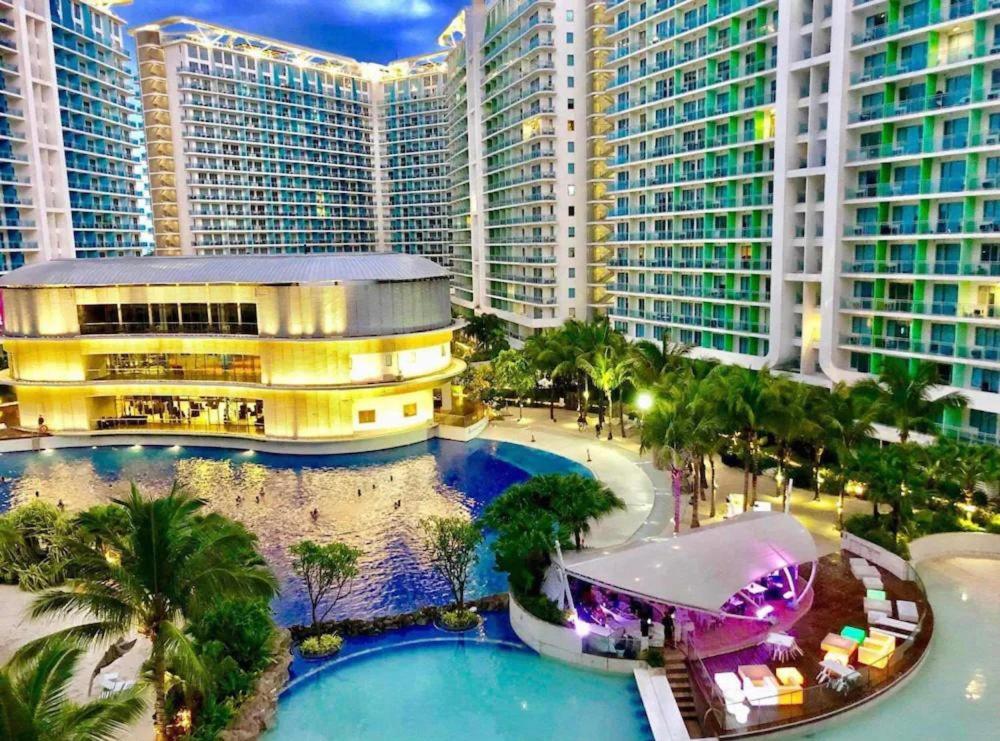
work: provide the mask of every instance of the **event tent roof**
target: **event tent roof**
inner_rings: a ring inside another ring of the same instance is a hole
[[[707,612],[718,612],[726,601],[748,584],[784,567],[817,561],[817,550],[812,535],[791,515],[774,512],[748,512],[732,519],[706,526],[676,537],[643,539],[614,548],[566,554],[564,560],[566,573],[582,580],[656,602],[683,606]]]

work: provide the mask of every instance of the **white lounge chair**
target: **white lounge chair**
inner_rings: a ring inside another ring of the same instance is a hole
[[[916,603],[911,601],[896,600],[896,615],[898,619],[914,623],[919,623],[919,612]]]
[[[892,604],[889,600],[885,600],[865,597],[863,601],[865,611],[868,612],[875,611],[884,613],[889,616],[892,612]]]
[[[884,586],[880,576],[866,576],[861,579],[866,589],[884,590]]]
[[[918,628],[917,624],[894,619],[890,617],[885,617],[875,624],[898,638],[909,639]]]

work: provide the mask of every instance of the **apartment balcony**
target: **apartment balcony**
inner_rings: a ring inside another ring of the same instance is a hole
[[[871,237],[892,238],[902,236],[924,236],[928,237],[946,235],[953,237],[964,237],[973,238],[985,235],[1000,234],[1000,223],[973,219],[952,221],[905,221],[862,223],[845,226],[844,236],[848,238]]]
[[[608,315],[613,318],[632,319],[637,319],[682,327],[691,327],[751,334],[766,335],[768,331],[767,325],[763,323],[734,320],[698,315],[673,314],[664,312],[642,311],[630,309],[623,309],[613,305],[608,308]]]
[[[554,297],[543,297],[521,293],[505,294],[495,293],[492,288],[486,291],[489,298],[505,301],[509,301],[538,306],[553,306],[557,304],[557,299]]]
[[[617,207],[609,210],[605,217],[612,219],[645,216],[664,216],[676,213],[686,213],[702,211],[713,211],[723,209],[731,210],[738,209],[752,209],[771,206],[773,202],[773,196],[764,194],[747,198],[716,198],[683,200],[672,203],[641,206],[635,206]]]
[[[660,34],[660,41],[666,41],[726,17],[763,4],[771,4],[775,0],[719,0],[714,11],[710,13],[708,5],[703,5],[684,22],[677,23],[668,18],[666,31]],[[659,0],[648,5],[640,12],[627,15],[618,14],[608,37],[627,30],[675,7],[684,0]]]
[[[487,276],[487,280],[505,282],[519,284],[555,286],[557,281],[555,276],[545,276],[523,275],[514,273],[496,272],[490,272]]]
[[[884,260],[880,261],[847,261],[842,264],[842,272],[846,274],[909,275],[921,275],[943,277],[991,278],[1000,276],[1000,263],[988,262],[932,261],[897,261]]]
[[[604,285],[610,293],[620,293],[641,296],[657,296],[672,297],[682,299],[694,299],[716,301],[757,303],[766,304],[770,299],[770,293],[762,291],[735,291],[722,288],[717,288],[698,286],[688,286],[611,282]]]
[[[964,178],[947,178],[936,180],[916,180],[881,183],[848,188],[845,194],[846,200],[880,199],[890,197],[907,197],[946,196],[950,194],[971,191],[986,191],[1000,188],[1000,178],[962,177]]]
[[[852,42],[856,46],[891,37],[940,23],[954,21],[979,13],[1000,8],[1000,0],[953,0],[946,13],[940,8],[928,8],[925,12],[908,19],[899,19],[876,25],[862,32],[853,34]],[[861,4],[856,0],[855,5]]]
[[[640,95],[636,100],[629,99],[621,100],[608,107],[603,113],[607,115],[614,115],[638,109],[653,104],[680,98],[727,82],[732,83],[742,78],[756,75],[773,70],[776,65],[774,60],[762,60],[753,64],[734,67],[724,74],[702,75],[693,82],[682,84],[675,90],[672,85],[668,88]]]
[[[649,150],[641,148],[637,152],[626,155],[614,155],[607,158],[607,164],[612,167],[617,167],[677,155],[683,155],[715,148],[764,144],[773,141],[773,137],[766,137],[758,138],[752,133],[737,132],[732,134],[718,135],[711,137],[696,137],[689,140],[681,139],[676,143],[669,146],[660,146]]]
[[[703,228],[658,230],[634,232],[614,232],[606,241],[610,243],[635,242],[688,241],[703,241],[750,240],[767,239],[772,236],[772,229],[766,226],[725,229]]]
[[[940,74],[944,68],[964,62],[985,61],[986,58],[1000,53],[1000,46],[992,43],[981,42],[968,49],[964,49],[956,53],[948,54],[936,64],[929,63],[928,60],[906,63],[892,63],[869,68],[851,75],[851,85],[859,85],[877,82],[892,77],[921,73],[926,74],[935,73]]]
[[[642,269],[732,271],[762,272],[771,270],[771,261],[767,259],[760,260],[744,259],[730,260],[726,259],[684,258],[661,258],[647,259],[614,257],[607,260],[607,266],[617,268]]]
[[[852,348],[867,348],[895,352],[987,362],[991,363],[1000,362],[1000,347],[928,340],[906,337],[883,336],[855,333],[848,333],[840,335],[840,344]]]
[[[987,304],[937,301],[916,301],[908,299],[895,299],[863,297],[841,299],[841,308],[848,311],[920,315],[936,317],[949,317],[968,320],[1000,320],[1000,307]]]
[[[991,131],[984,134],[979,133],[948,136],[937,139],[929,139],[925,144],[887,143],[848,150],[848,163],[857,163],[869,160],[892,158],[916,158],[929,154],[980,147],[991,147],[1000,145],[1000,131]]]
[[[1000,88],[992,88],[987,92],[980,88],[967,93],[955,94],[940,92],[930,96],[914,98],[903,101],[875,106],[851,112],[849,119],[851,124],[876,121],[884,119],[938,111],[1000,99]]]
[[[554,264],[558,261],[555,255],[519,255],[499,253],[490,253],[485,259],[486,263],[509,264],[526,264],[530,265],[541,264]]]
[[[720,97],[710,104],[695,106],[672,116],[655,117],[645,125],[628,126],[615,129],[606,136],[610,142],[643,134],[670,129],[693,123],[741,113],[765,105],[773,104],[775,100],[774,95],[769,91],[762,94],[745,95],[742,99],[736,99],[736,94],[728,94]]]

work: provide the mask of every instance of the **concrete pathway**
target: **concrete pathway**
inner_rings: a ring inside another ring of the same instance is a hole
[[[594,427],[597,417],[590,416],[590,426],[581,433],[576,424],[576,411],[555,409],[556,421],[550,420],[548,408],[524,408],[523,419],[518,418],[517,407],[507,408],[504,418],[492,422],[483,434],[484,438],[513,442],[543,449],[583,464],[627,502],[627,511],[610,516],[595,524],[585,544],[590,547],[607,547],[631,538],[669,535],[672,531],[673,504],[668,473],[655,469],[648,451],[640,455],[638,431],[627,424],[627,436],[622,439],[619,424],[614,425],[614,440],[596,439]],[[821,556],[839,550],[836,496],[824,495],[814,502],[812,491],[796,488],[792,491],[791,512],[814,534]],[[743,492],[743,471],[716,460],[717,517],[708,518],[709,502],[699,503],[699,519],[702,524],[721,520],[727,494]],[[780,496],[775,496],[776,484],[773,477],[762,475],[758,477],[758,500],[772,502],[775,509],[780,508]],[[870,512],[870,505],[863,501],[849,498],[845,503],[845,518],[852,514]],[[691,509],[685,500],[682,516],[681,532],[689,530]]]

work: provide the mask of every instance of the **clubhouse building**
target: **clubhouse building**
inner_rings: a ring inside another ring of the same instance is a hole
[[[450,343],[456,325],[450,313],[448,272],[426,258],[396,253],[213,257],[149,257],[100,260],[60,260],[23,267],[0,278],[4,311],[4,345],[11,362],[3,380],[14,387],[22,426],[58,434],[176,433],[319,442],[388,436],[432,427],[436,405],[451,408],[451,379],[463,370],[464,362],[451,358]]]

